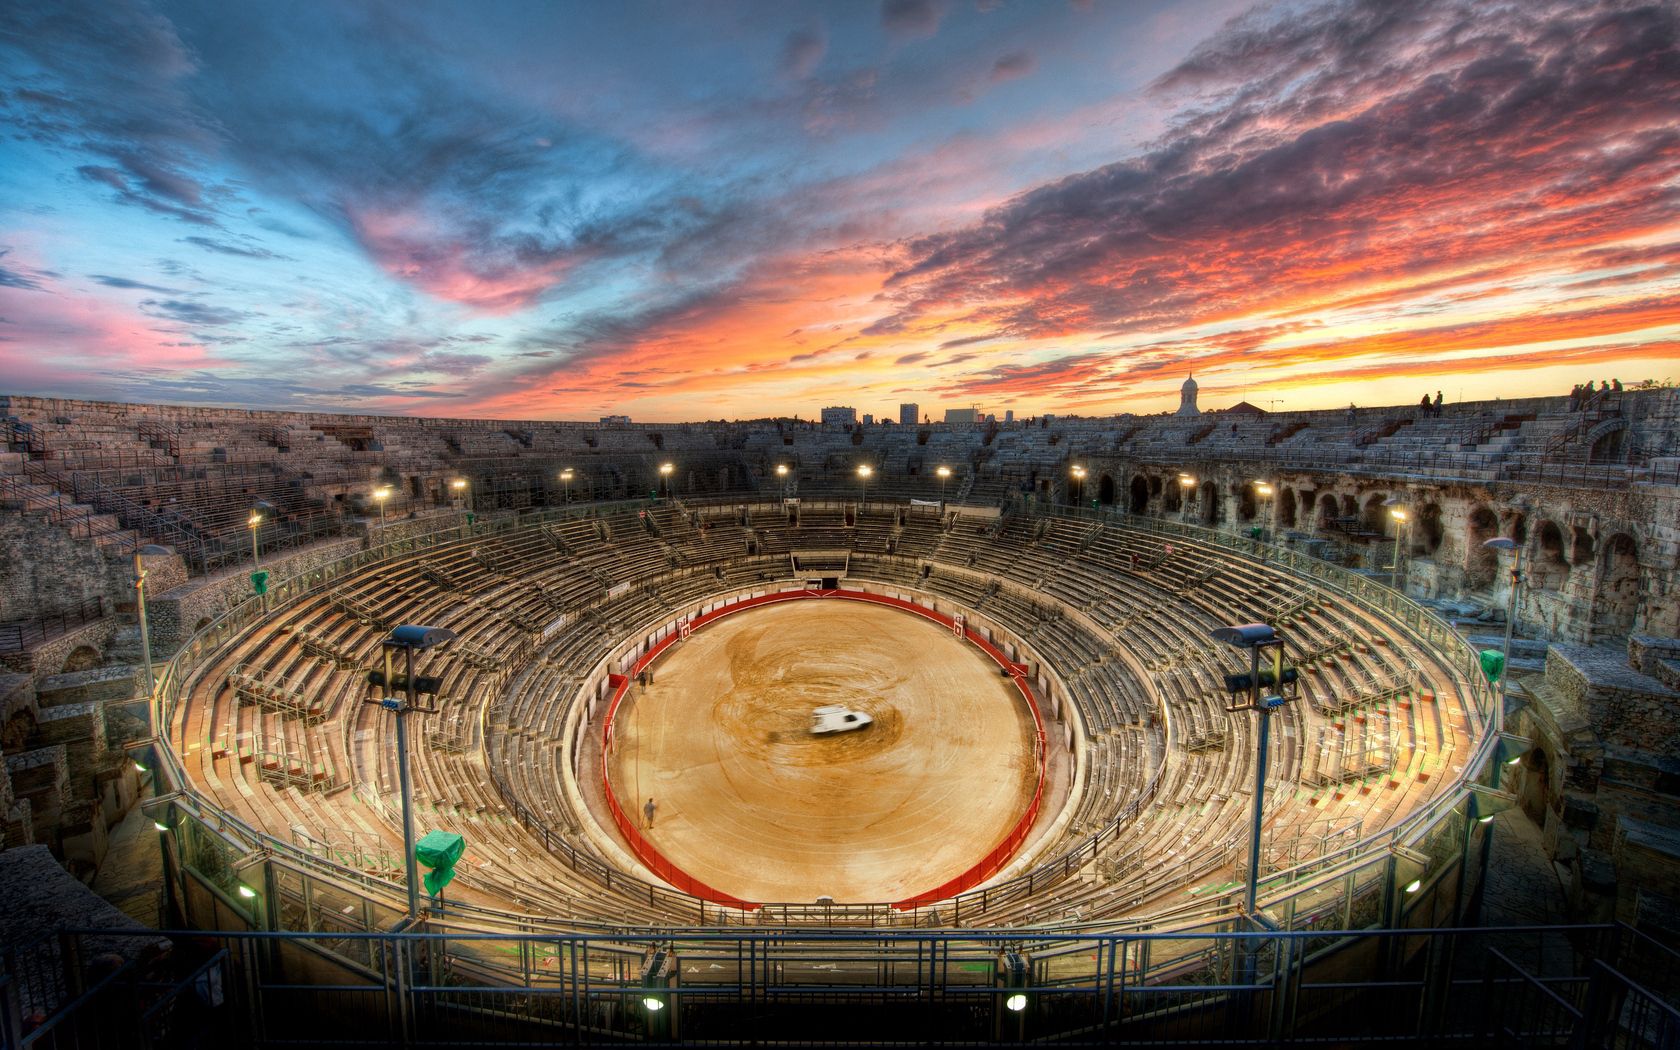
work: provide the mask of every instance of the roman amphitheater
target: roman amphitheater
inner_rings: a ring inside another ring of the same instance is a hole
[[[1471,1040],[1494,1012],[1479,991],[1498,978],[1511,1017],[1582,983],[1584,943],[1599,967],[1665,983],[1680,891],[1680,592],[1680,403],[1671,389],[1546,399],[1298,413],[1228,412],[938,425],[556,423],[262,412],[5,397],[0,471],[0,639],[5,847],[41,847],[95,887],[130,868],[162,898],[146,926],[213,931],[263,1013],[266,1040],[308,1033],[311,1013],[370,1011],[390,1041],[427,1045],[825,1039],[1086,1042],[1360,1034]],[[462,845],[446,888],[419,887],[405,841],[405,800],[415,836]],[[1567,909],[1519,932],[1486,925],[1504,895],[1547,892]],[[6,978],[18,1002],[74,996],[12,957]],[[1503,835],[1555,886],[1527,886],[1494,860]],[[819,707],[869,716],[861,730],[810,733]],[[402,625],[437,628],[423,645],[398,645]],[[1258,648],[1224,628],[1263,624]]]

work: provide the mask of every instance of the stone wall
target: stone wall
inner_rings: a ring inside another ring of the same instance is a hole
[[[108,608],[128,600],[129,574],[125,561],[106,557],[90,540],[73,538],[68,530],[30,513],[0,513],[0,623],[33,619],[74,610],[92,598],[103,598]]]
[[[197,578],[180,587],[158,594],[148,594],[149,627],[154,653],[169,654],[186,642],[202,623],[212,621],[252,595],[249,564],[236,570],[210,577]],[[262,567],[271,573],[271,587],[280,581],[348,556],[362,548],[364,541],[360,536],[331,540],[293,551],[264,562]]]

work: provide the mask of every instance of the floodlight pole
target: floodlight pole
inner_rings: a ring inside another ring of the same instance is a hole
[[[1228,708],[1232,712],[1250,710],[1258,711],[1257,758],[1250,834],[1248,874],[1245,895],[1245,913],[1252,917],[1257,916],[1257,902],[1264,809],[1264,797],[1269,745],[1269,718],[1271,711],[1286,702],[1281,693],[1284,684],[1281,673],[1273,684],[1280,693],[1261,698],[1260,666],[1262,649],[1280,648],[1284,643],[1271,628],[1257,623],[1240,627],[1221,628],[1213,632],[1215,639],[1250,651],[1249,696],[1247,705]]]
[[[1499,681],[1498,698],[1494,714],[1494,732],[1503,732],[1510,668],[1510,654],[1513,640],[1518,588],[1522,580],[1521,566],[1522,558],[1522,547],[1513,540],[1505,537],[1498,537],[1484,542],[1483,546],[1491,549],[1508,551],[1513,555],[1506,611],[1506,619],[1502,650],[1502,666]]]
[[[398,759],[403,828],[405,873],[409,920],[417,919],[419,912],[419,892],[412,807],[412,793],[408,745],[407,716],[415,706],[414,649],[410,646],[405,646],[406,689],[403,705],[396,710]]]

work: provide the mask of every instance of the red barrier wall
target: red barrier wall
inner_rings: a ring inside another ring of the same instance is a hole
[[[901,910],[923,906],[956,895],[977,885],[998,873],[1025,841],[1040,810],[1046,775],[1046,740],[1040,708],[1022,666],[1009,661],[1003,652],[965,627],[962,635],[1008,672],[1033,716],[1038,777],[1032,801],[1006,837],[974,866],[938,887],[891,905]],[[627,815],[615,795],[607,771],[615,716],[632,680],[679,637],[674,630],[644,653],[633,665],[629,675],[608,675],[612,692],[603,725],[601,773],[608,807],[616,824],[638,858],[659,877],[680,890],[715,903],[750,910],[762,907],[759,903],[744,901],[697,881],[670,862],[641,835],[634,820]],[[802,590],[763,595],[728,603],[691,621],[693,630],[749,608],[793,600],[833,598],[890,606],[928,618],[949,629],[954,624],[951,617],[906,600],[860,591],[834,590]]]

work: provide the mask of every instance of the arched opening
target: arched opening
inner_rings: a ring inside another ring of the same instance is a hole
[[[1588,458],[1590,463],[1614,463],[1622,458],[1625,429],[1617,429],[1599,436],[1591,445]]]
[[[1294,528],[1296,524],[1297,508],[1297,501],[1295,492],[1287,487],[1279,490],[1277,497],[1277,520],[1279,528]]]
[[[1211,483],[1204,482],[1200,487],[1200,517],[1202,522],[1207,525],[1216,525],[1220,519],[1220,494],[1217,486]]]
[[[1150,496],[1154,498],[1160,497],[1163,492],[1163,483],[1161,477],[1150,477],[1148,483]]]
[[[1520,806],[1526,815],[1537,824],[1544,824],[1550,801],[1549,769],[1550,765],[1547,753],[1541,747],[1535,747],[1523,756],[1523,761],[1519,764],[1520,782],[1515,786]]]
[[[1163,486],[1161,494],[1164,510],[1169,513],[1179,513],[1181,509],[1181,494],[1184,487],[1175,482],[1171,484]]]
[[[1496,514],[1486,505],[1478,505],[1472,511],[1467,522],[1465,563],[1466,583],[1472,587],[1485,587],[1492,584],[1497,573],[1498,559],[1496,552],[1483,544],[1498,535],[1498,523]]]
[[[73,649],[66,659],[61,673],[71,673],[93,669],[101,665],[101,658],[99,653],[95,648],[85,645],[79,645]]]
[[[36,719],[28,709],[15,712],[0,729],[0,750],[9,753],[24,749],[35,731]]]
[[[1618,533],[1604,544],[1597,604],[1601,618],[1599,622],[1604,629],[1616,635],[1626,635],[1632,631],[1638,611],[1640,572],[1635,541],[1625,533]]]
[[[1324,493],[1319,497],[1318,514],[1316,525],[1320,530],[1329,530],[1339,515],[1339,503],[1334,493]]]
[[[1148,481],[1141,476],[1134,475],[1131,480],[1129,488],[1129,500],[1128,509],[1133,513],[1144,513],[1147,509],[1150,495]]]
[[[1342,496],[1341,503],[1341,517],[1348,519],[1357,519],[1359,515],[1359,504],[1356,496],[1350,494]]]
[[[1508,536],[1520,546],[1525,545],[1528,539],[1528,527],[1526,514],[1520,510],[1513,512],[1508,521]]]
[[[1366,497],[1360,512],[1361,527],[1363,531],[1386,535],[1389,519],[1384,507],[1385,494],[1375,494]]]
[[[1098,497],[1101,504],[1105,506],[1112,506],[1115,501],[1115,492],[1116,488],[1114,480],[1107,472],[1100,476],[1098,491]]]
[[[1237,513],[1239,520],[1245,522],[1252,521],[1256,517],[1258,504],[1254,484],[1244,484],[1237,487]]]
[[[1595,552],[1595,543],[1589,532],[1584,528],[1577,526],[1572,529],[1572,544],[1571,563],[1576,566],[1587,565],[1592,562]]]
[[[1431,555],[1437,553],[1444,540],[1444,529],[1441,519],[1442,514],[1440,505],[1431,503],[1423,506],[1418,517],[1416,527],[1413,531],[1412,546],[1413,553],[1419,551]]]
[[[1533,557],[1532,585],[1539,589],[1551,591],[1561,590],[1566,584],[1570,568],[1566,555],[1564,535],[1560,527],[1550,520],[1542,520],[1537,531],[1536,546]]]

